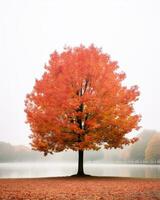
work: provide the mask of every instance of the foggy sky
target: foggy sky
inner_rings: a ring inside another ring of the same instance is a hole
[[[127,76],[126,85],[138,85],[141,92],[140,100],[136,103],[135,110],[142,115],[141,126],[144,128],[160,130],[160,55],[160,0],[62,0],[1,0],[0,3],[0,96],[0,141],[6,141],[15,144],[28,144],[29,141],[28,136],[30,133],[29,126],[25,124],[24,102],[26,94],[32,91],[35,78],[40,78],[44,70],[44,64],[48,62],[49,56],[55,49],[62,50],[65,45],[76,46],[82,44],[87,46],[93,43],[98,47],[102,47],[104,52],[108,53],[113,60],[117,60],[122,71],[126,72]]]

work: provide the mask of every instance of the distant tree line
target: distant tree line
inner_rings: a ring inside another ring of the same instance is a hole
[[[131,147],[131,151],[129,159],[132,160],[138,160],[146,162],[156,162],[160,161],[160,133],[159,133],[155,131],[148,130],[144,130],[141,134],[138,142]]]
[[[12,162],[16,161],[14,162],[26,161],[37,160],[41,157],[40,156],[37,152],[31,151],[32,150],[22,145],[18,146],[14,146],[8,143],[2,142],[0,142],[0,162]]]
[[[136,163],[160,163],[160,133],[153,130],[145,130],[139,134],[139,141],[132,145],[127,146],[122,149],[113,149],[105,151],[103,151],[103,149],[99,151],[87,151],[86,150],[84,160],[85,158],[85,162],[120,162],[127,163],[125,162]],[[37,162],[41,161],[41,162],[45,161],[50,162],[54,161],[59,162],[76,162],[77,160],[77,156],[76,152],[71,151],[65,151],[60,153],[56,153],[52,155],[48,155],[47,157],[43,156],[43,153],[31,150],[30,148],[22,145],[16,146],[4,142],[0,142],[0,162],[33,162],[37,161]]]
[[[37,162],[44,162],[50,162],[54,161],[61,162],[72,162],[77,161],[77,153],[72,151],[71,150],[53,154],[53,155],[44,156],[44,154],[37,151],[34,151],[28,147],[22,145],[16,146],[10,144],[5,142],[0,142],[0,162]],[[102,151],[97,152],[89,151],[85,153],[85,160],[88,161],[102,160],[104,156]]]
[[[121,150],[112,150],[106,155],[106,159],[109,161],[119,161],[137,163],[160,163],[160,133],[153,130],[145,130],[138,136],[139,138],[139,139],[136,143],[125,148]]]

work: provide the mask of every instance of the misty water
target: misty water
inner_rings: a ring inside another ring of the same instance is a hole
[[[77,164],[75,163],[37,163],[39,162],[31,163],[25,163],[19,162],[21,163],[0,163],[0,178],[22,178],[43,177],[52,177],[69,176],[75,174],[77,171]],[[122,164],[109,164],[89,163],[85,163],[84,166],[85,173],[88,174],[96,176],[105,176],[126,177],[135,177],[154,178],[160,178],[160,165],[154,165]]]

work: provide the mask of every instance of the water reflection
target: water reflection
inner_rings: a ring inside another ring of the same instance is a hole
[[[68,176],[76,173],[77,171],[77,163],[1,163],[0,166],[0,177],[3,178],[20,178],[41,177],[49,177],[64,176]],[[101,164],[89,163],[85,163],[84,167],[86,175],[87,174],[98,176],[108,176],[129,177],[136,177],[155,178],[160,178],[160,165],[153,165],[123,164]]]

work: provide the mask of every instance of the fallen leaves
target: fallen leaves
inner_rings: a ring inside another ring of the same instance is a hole
[[[71,177],[64,178],[53,178],[31,179],[0,179],[0,200],[61,200],[160,200],[160,180],[148,179],[141,179],[119,178],[103,178],[89,177],[85,178]]]

